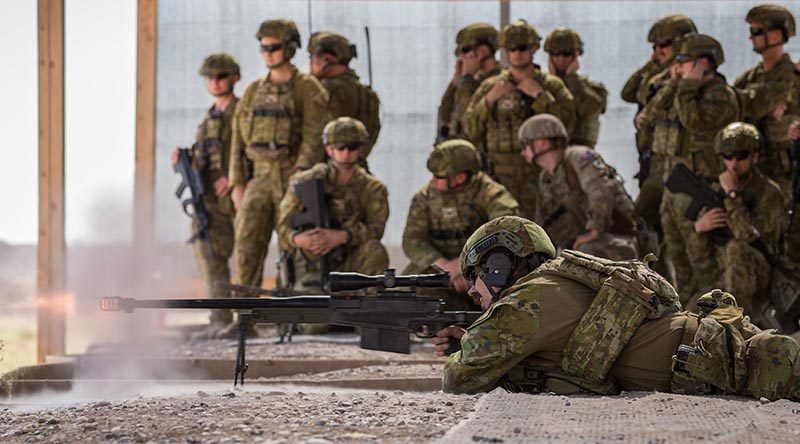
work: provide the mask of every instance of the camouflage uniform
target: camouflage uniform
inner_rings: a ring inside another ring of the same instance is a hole
[[[228,261],[233,251],[234,236],[233,223],[235,213],[230,194],[220,197],[216,195],[214,186],[215,180],[228,175],[233,115],[239,98],[234,97],[224,111],[219,111],[213,106],[208,110],[196,133],[196,142],[192,148],[192,159],[193,167],[202,172],[203,185],[206,192],[202,199],[208,218],[207,232],[210,244],[199,240],[192,243],[195,259],[204,281],[208,298],[224,298],[229,296],[228,291],[217,289],[213,286],[214,281],[230,282],[230,272]],[[201,76],[214,76],[224,73],[239,75],[239,66],[231,56],[226,54],[215,54],[206,58],[200,71]],[[210,316],[211,323],[231,323],[233,314],[226,310],[213,310]],[[197,231],[197,220],[193,217],[191,227],[192,232]]]
[[[644,219],[647,224],[661,234],[661,227],[659,209],[663,192],[663,168],[664,160],[663,156],[652,151],[652,136],[653,128],[648,124],[636,130],[636,138],[637,148],[640,158],[645,159],[649,158],[649,172],[640,171],[637,175],[640,190],[635,201],[634,214]],[[630,77],[624,86],[621,95],[626,102],[638,104],[638,111],[642,111],[650,102],[657,92],[670,81],[669,72],[666,67],[651,59]],[[673,52],[677,52],[680,38],[687,33],[698,31],[691,19],[682,15],[671,15],[658,20],[651,28],[648,35],[648,41],[654,45],[654,51],[657,43],[672,41]]]
[[[788,136],[789,125],[800,117],[800,83],[798,83],[797,69],[787,53],[780,60],[769,72],[765,72],[762,62],[741,74],[732,85],[740,91],[744,104],[744,121],[754,124],[764,136],[764,149],[761,154],[759,166],[765,175],[778,183],[783,191],[787,207],[791,200],[791,186],[793,165],[789,157],[791,142]],[[746,17],[747,22],[761,25],[768,29],[776,27],[783,30],[786,41],[795,35],[795,22],[793,14],[781,5],[760,5],[751,9]],[[793,231],[789,236],[786,250],[790,258],[796,261],[800,261],[800,224],[795,224]],[[776,107],[781,103],[786,105],[786,110],[781,119],[775,120],[772,114]]]
[[[735,91],[728,85],[722,75],[717,74],[705,83],[688,79],[668,83],[655,96],[647,112],[647,122],[654,127],[652,151],[664,157],[663,170],[666,178],[677,163],[683,163],[697,176],[713,182],[722,170],[722,166],[713,149],[715,136],[725,125],[738,119],[740,107]],[[710,254],[698,256],[690,244],[695,237],[693,223],[685,221],[684,214],[690,202],[688,196],[676,195],[665,189],[660,207],[661,221],[667,249],[667,256],[675,270],[677,288],[684,297],[690,297],[702,290],[709,288],[720,271],[714,261],[709,258]],[[721,46],[713,38],[700,34],[690,34],[684,39],[677,57],[679,61],[685,58],[712,57],[718,67],[725,61]]]
[[[634,224],[632,216],[633,203],[616,171],[605,163],[600,155],[589,147],[573,145],[565,148],[567,134],[562,124],[553,115],[541,114],[528,119],[519,129],[519,138],[524,146],[538,139],[550,139],[554,150],[561,150],[561,157],[553,173],[541,168],[538,179],[539,191],[536,213],[536,219],[547,232],[558,248],[571,248],[578,236],[590,230],[596,230],[600,233],[598,239],[579,245],[581,251],[617,260],[637,258]]]
[[[366,127],[369,137],[363,148],[365,161],[361,165],[366,168],[366,158],[371,152],[377,140],[381,129],[380,114],[380,101],[376,93],[368,86],[360,82],[358,75],[351,68],[343,74],[333,77],[326,77],[320,80],[329,94],[328,110],[330,119],[335,119],[339,117],[352,117],[362,122]],[[308,49],[310,54],[322,52],[331,54],[338,57],[340,63],[347,66],[353,57],[357,57],[355,45],[351,44],[347,39],[340,35],[328,32],[319,32],[312,35],[309,41]]]
[[[291,225],[291,217],[305,211],[303,204],[295,193],[294,184],[317,178],[324,180],[325,192],[333,225],[348,232],[351,238],[346,244],[328,254],[329,262],[329,271],[355,271],[371,275],[381,274],[388,266],[388,254],[381,242],[389,212],[387,191],[385,185],[357,165],[353,177],[346,185],[337,185],[335,182],[337,171],[332,161],[325,163],[319,163],[309,170],[297,173],[291,177],[291,185],[281,203],[277,227],[282,249],[293,251],[296,278],[295,289],[301,291],[322,290],[310,282],[319,282],[319,270],[316,257],[309,252],[301,252],[294,243],[293,236],[298,233]],[[333,126],[343,121],[350,122],[358,122],[350,118],[340,118],[329,123],[326,127],[326,135],[335,130]],[[328,137],[328,144],[339,143]],[[363,130],[363,124],[358,123]]]
[[[472,175],[464,185],[456,189],[441,191],[429,184],[417,192],[412,199],[403,236],[403,249],[410,262],[402,274],[433,273],[437,271],[431,266],[438,258],[452,259],[457,258],[469,235],[483,223],[500,216],[518,214],[518,203],[506,189],[480,170],[481,166],[476,149],[468,141],[457,139],[441,143],[432,152],[428,161],[428,168],[436,177],[453,177],[462,172]],[[443,297],[451,309],[466,308],[467,295],[450,292],[446,294],[435,294]]]
[[[309,168],[324,158],[321,143],[321,131],[327,119],[327,107],[328,95],[320,83],[312,76],[298,72],[294,67],[294,73],[289,82],[282,84],[271,84],[269,75],[250,84],[236,109],[231,151],[230,180],[231,186],[245,186],[244,198],[236,216],[235,231],[235,245],[236,277],[239,284],[260,286],[268,247],[277,216],[279,204],[285,192],[289,177],[295,170]],[[300,46],[300,37],[293,22],[274,20],[263,23],[256,37],[271,36],[283,39],[287,45],[287,59],[289,48]],[[254,166],[253,177],[248,180],[244,175],[243,157],[252,161]]]
[[[575,125],[575,107],[572,95],[564,84],[558,77],[542,72],[536,64],[535,69],[532,76],[545,90],[536,98],[529,97],[516,89],[499,98],[492,108],[488,107],[485,96],[498,81],[513,82],[511,71],[507,69],[498,74],[483,81],[473,96],[462,120],[468,139],[480,150],[485,153],[489,163],[488,167],[492,177],[507,188],[520,204],[521,215],[533,219],[535,213],[537,189],[535,181],[530,179],[535,176],[535,167],[520,161],[520,152],[522,148],[517,138],[517,130],[526,119],[536,114],[547,113],[557,116],[564,124],[569,131]],[[501,46],[511,47],[523,44],[538,47],[540,38],[534,27],[522,21],[505,26],[501,38]]]
[[[469,104],[471,97],[480,85],[482,81],[490,77],[500,74],[499,66],[487,72],[479,71],[472,75],[466,75],[455,81],[450,82],[442,97],[438,111],[438,130],[437,141],[453,139],[465,139],[466,135],[461,120]],[[488,44],[494,52],[498,46],[498,33],[494,26],[484,23],[474,23],[460,30],[457,36],[455,55],[459,57],[463,48],[474,47],[481,44]]]
[[[563,75],[559,74],[574,98],[576,114],[576,124],[570,135],[570,144],[587,146],[593,149],[597,142],[600,126],[599,116],[605,112],[607,101],[607,89],[602,83],[589,80],[587,76],[582,76],[574,73]],[[583,43],[580,37],[575,31],[568,28],[557,28],[546,38],[544,50],[549,54],[568,53],[574,53],[576,57],[583,54]]]
[[[715,244],[708,233],[690,233],[687,245],[691,257],[714,257],[722,274],[714,285],[734,294],[738,303],[756,324],[765,325],[764,312],[768,297],[771,267],[765,254],[753,245],[759,237],[768,251],[777,252],[783,216],[781,191],[779,187],[754,166],[744,188],[731,195],[725,195],[724,200],[728,228],[733,238],[722,245]],[[760,137],[757,129],[751,125],[736,122],[729,125],[719,133],[716,148],[717,153],[726,154],[744,150],[754,153],[760,150]],[[712,188],[724,195],[720,182],[713,182]],[[695,309],[695,304],[689,304],[686,308]]]
[[[800,346],[791,338],[760,330],[748,322],[729,294],[717,290],[703,297],[708,310],[700,316],[678,311],[674,289],[640,263],[612,263],[586,255],[565,253],[557,259],[549,261],[504,286],[498,298],[478,320],[469,327],[461,340],[461,350],[451,355],[444,368],[443,387],[444,392],[467,393],[485,392],[499,386],[511,391],[571,393],[615,394],[622,390],[670,391],[685,394],[722,394],[800,400]],[[532,223],[522,228],[502,217],[483,226],[468,241],[462,254],[464,275],[475,275],[469,267],[487,267],[486,258],[496,252],[496,248],[484,248],[491,235],[516,236],[519,243],[495,242],[495,246],[511,245],[518,257],[534,253],[548,257],[555,256],[552,247],[536,237],[547,237]],[[648,296],[657,295],[657,306],[643,309],[634,292],[629,293],[598,282],[607,269],[630,276],[635,288],[655,288]]]

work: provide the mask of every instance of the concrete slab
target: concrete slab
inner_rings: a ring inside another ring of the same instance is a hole
[[[626,442],[659,443],[735,442],[740,443],[800,443],[800,403],[782,400],[773,402],[734,397],[705,397],[658,393],[636,392],[614,397],[570,397],[551,395],[512,394],[498,389],[481,398],[468,418],[452,428],[438,443],[482,442],[486,443],[545,442],[596,443]]]

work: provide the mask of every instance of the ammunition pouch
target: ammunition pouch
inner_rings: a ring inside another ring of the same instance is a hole
[[[567,374],[595,383],[603,383],[611,367],[639,326],[646,319],[656,319],[681,310],[677,292],[667,281],[640,261],[613,261],[566,249],[557,259],[540,266],[540,273],[557,275],[575,280],[597,290],[596,296],[570,336],[563,351],[561,367]]]
[[[665,119],[659,119],[655,121],[652,138],[652,151],[657,154],[667,155],[673,157],[679,157],[683,154],[680,151],[681,146],[682,126],[679,120]]]

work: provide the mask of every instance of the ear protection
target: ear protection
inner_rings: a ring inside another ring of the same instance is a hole
[[[489,254],[483,268],[484,273],[482,277],[483,282],[488,286],[495,286],[504,288],[510,284],[510,280],[515,266],[514,255],[507,251],[499,250]]]

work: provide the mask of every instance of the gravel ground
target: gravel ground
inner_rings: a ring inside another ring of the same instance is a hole
[[[271,387],[232,391],[220,390],[205,390],[181,395],[162,397],[139,396],[133,399],[120,401],[106,401],[69,405],[48,405],[45,399],[17,400],[15,404],[0,404],[0,439],[4,442],[73,442],[96,441],[135,442],[296,442],[318,443],[362,441],[401,442],[415,442],[436,440],[472,410],[478,396],[461,396],[432,393],[378,392],[281,388]]]

